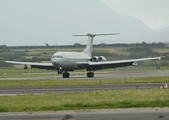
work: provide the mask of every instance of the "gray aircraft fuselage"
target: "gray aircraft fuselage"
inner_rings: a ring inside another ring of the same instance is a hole
[[[83,69],[84,69],[83,65],[79,65],[77,64],[81,62],[84,63],[89,61],[89,59],[91,59],[88,55],[82,52],[57,52],[54,54],[53,55],[51,59],[52,64],[57,68],[61,68],[59,69],[63,68],[68,70]]]

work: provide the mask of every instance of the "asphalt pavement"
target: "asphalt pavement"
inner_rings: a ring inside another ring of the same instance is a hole
[[[0,80],[59,80],[76,79],[80,80],[83,79],[92,79],[99,78],[97,79],[106,78],[123,78],[136,77],[140,77],[157,76],[169,76],[169,70],[155,70],[151,71],[129,71],[113,72],[112,70],[112,73],[108,72],[110,73],[97,73],[97,70],[95,73],[95,77],[93,78],[87,78],[86,75],[85,71],[84,73],[79,73],[79,74],[75,72],[70,73],[70,78],[62,78],[62,75],[56,76],[41,76],[31,77],[15,78],[0,78]]]
[[[169,120],[169,108],[165,107],[167,108],[135,108],[117,109],[109,109],[91,110],[81,110],[77,111],[73,110],[65,111],[51,111],[33,112],[18,112],[0,113],[0,120]]]
[[[92,91],[101,90],[105,90],[110,89],[108,90],[119,89],[136,89],[137,85],[138,85],[138,89],[145,89],[156,88],[160,88],[160,86],[164,86],[164,83],[147,83],[143,84],[116,84],[105,85],[107,84],[90,85],[83,85],[67,86],[43,86],[27,87],[0,87],[0,95],[12,95],[19,94],[36,93],[41,93],[58,92],[56,93],[61,92],[70,92],[77,91],[75,92],[80,91]]]

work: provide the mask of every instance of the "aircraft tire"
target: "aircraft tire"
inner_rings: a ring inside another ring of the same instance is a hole
[[[94,77],[94,73],[92,72],[88,72],[87,75],[88,78],[90,78]]]
[[[70,76],[69,72],[68,74],[67,72],[67,78],[71,77]]]
[[[62,74],[63,78],[69,78],[70,76],[70,74],[68,73],[64,73]]]
[[[93,78],[94,77],[94,73],[91,73],[91,77]]]
[[[88,79],[90,77],[90,73],[88,71],[87,75]]]

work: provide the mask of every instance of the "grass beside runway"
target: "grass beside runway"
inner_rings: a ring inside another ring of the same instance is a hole
[[[150,77],[144,77],[126,78],[112,78],[96,79],[92,78],[94,79],[70,79],[52,80],[1,80],[0,83],[0,87],[24,86],[63,86],[70,85],[96,85],[100,84],[100,81],[103,84],[130,84],[147,83],[169,83],[169,77],[165,76],[154,76]]]
[[[120,108],[141,107],[169,107],[169,90],[167,89],[137,89],[139,90],[133,89],[128,89],[126,90],[104,90],[89,92],[80,92],[58,93],[48,93],[35,95],[33,94],[20,95],[12,96],[0,96],[0,112],[12,112],[25,111],[29,112],[34,111],[46,111],[51,110],[55,111],[60,110],[72,110],[89,109],[110,108]]]
[[[22,67],[18,68],[0,68],[0,78],[17,78],[30,77],[45,76],[57,76],[57,72],[55,71],[46,70],[30,69],[23,69],[23,65],[21,66],[22,65],[18,65]]]

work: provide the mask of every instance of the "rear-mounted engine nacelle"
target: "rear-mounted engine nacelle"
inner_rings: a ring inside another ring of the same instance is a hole
[[[102,61],[106,61],[106,58],[103,56],[99,56],[98,60],[99,62]]]
[[[91,60],[93,62],[98,62],[98,58],[100,57],[97,56],[93,56]]]
[[[91,61],[93,62],[97,62],[106,61],[106,58],[103,56],[101,56],[97,57],[99,56],[95,56],[93,57],[92,57]]]

